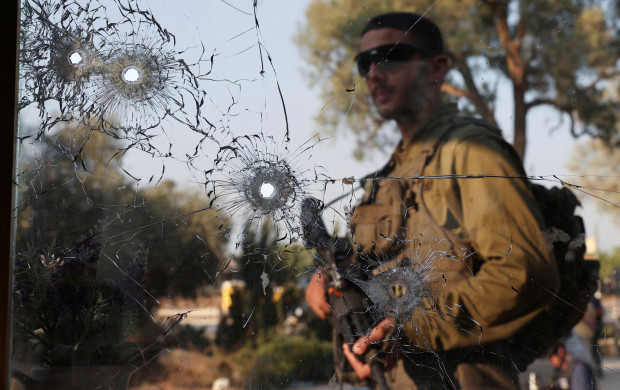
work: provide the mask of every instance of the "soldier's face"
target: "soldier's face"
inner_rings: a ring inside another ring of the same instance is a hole
[[[369,72],[365,79],[373,101],[378,111],[383,118],[396,120],[413,119],[422,111],[427,103],[429,83],[427,71],[427,63],[423,54],[418,54],[407,60],[392,63],[385,67],[372,62]],[[382,28],[369,31],[362,36],[361,43],[361,52],[363,52],[386,45],[405,44],[416,45],[415,41],[401,30],[390,28]]]

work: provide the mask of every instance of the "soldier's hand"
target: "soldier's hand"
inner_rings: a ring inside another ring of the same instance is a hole
[[[352,367],[360,379],[364,379],[370,377],[371,371],[369,364],[363,362],[356,356],[363,356],[373,344],[385,341],[386,337],[391,331],[394,325],[392,318],[386,318],[376,326],[366,335],[357,340],[354,344],[352,348],[346,343],[342,346],[346,357]],[[390,354],[393,359],[388,360],[388,366],[394,366],[398,357],[394,354]]]
[[[311,310],[321,319],[327,319],[332,312],[326,298],[325,276],[320,269],[313,274],[306,291],[305,298]]]

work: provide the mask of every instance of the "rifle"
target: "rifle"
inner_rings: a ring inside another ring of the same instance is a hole
[[[343,384],[345,369],[351,373],[352,369],[342,351],[339,336],[348,344],[352,345],[360,337],[370,330],[374,322],[368,309],[370,301],[360,288],[349,280],[346,276],[354,276],[359,279],[359,273],[352,275],[356,269],[350,261],[352,253],[352,249],[347,239],[331,237],[328,233],[321,215],[323,208],[320,201],[314,198],[305,198],[302,203],[301,214],[301,219],[305,242],[307,247],[316,249],[319,259],[323,263],[327,280],[326,286],[328,303],[332,309],[333,314],[330,318],[331,325],[339,332],[334,332],[334,357],[337,369],[336,370],[339,381]],[[371,368],[371,379],[380,390],[389,390],[382,367],[383,361],[375,357],[380,349],[373,346],[366,355],[374,357],[368,362]],[[366,359],[359,357],[362,362]]]

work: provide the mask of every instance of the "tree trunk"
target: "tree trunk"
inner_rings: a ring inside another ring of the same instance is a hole
[[[513,83],[514,114],[514,134],[513,145],[523,163],[526,149],[526,123],[527,107],[525,103],[525,87],[521,84],[517,83]]]
[[[514,112],[514,138],[513,145],[523,162],[526,144],[526,116],[528,108],[525,102],[524,97],[527,90],[527,83],[525,75],[527,68],[526,62],[520,52],[521,43],[525,33],[525,23],[523,19],[519,21],[513,35],[511,33],[508,23],[507,3],[501,2],[494,2],[493,5],[495,9],[495,25],[499,40],[502,46],[506,51],[506,62],[508,73],[513,84]]]
[[[471,71],[467,63],[466,56],[462,53],[453,53],[452,56],[456,64],[457,68],[463,77],[467,91],[466,97],[474,106],[476,110],[482,117],[484,119],[496,125],[497,123],[493,113],[478,90]]]

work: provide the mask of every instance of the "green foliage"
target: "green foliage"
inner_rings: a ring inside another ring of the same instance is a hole
[[[105,254],[101,266],[112,278],[117,267],[131,259],[133,248],[143,243],[150,249],[149,277],[144,286],[152,296],[194,296],[201,285],[214,283],[228,240],[218,232],[218,227],[225,222],[215,210],[209,208],[209,200],[203,193],[178,187],[171,181],[163,181],[153,186],[137,189],[134,181],[121,168],[124,144],[111,136],[84,126],[76,127],[67,126],[55,133],[41,136],[20,154],[19,166],[16,246],[19,251],[27,247],[41,248],[54,240],[60,247],[68,247],[78,241],[80,235],[90,227],[97,225],[102,227],[101,235]]]
[[[329,379],[333,373],[333,367],[332,346],[330,342],[320,341],[316,339],[297,336],[288,337],[280,336],[258,346],[251,368],[247,374],[256,381],[256,385],[266,388],[285,388],[290,387],[293,381],[317,381]]]
[[[92,237],[82,239],[80,243],[70,250],[52,248],[48,251],[34,250],[18,255],[14,270],[14,290],[15,305],[14,322],[17,335],[29,340],[34,346],[42,349],[42,361],[49,366],[108,365],[125,364],[140,355],[137,344],[126,341],[134,318],[141,309],[143,297],[141,284],[145,277],[147,251],[140,249],[122,277],[111,284],[102,279],[98,271],[102,248],[95,232]]]
[[[230,350],[240,345],[246,332],[245,325],[249,311],[246,310],[248,306],[245,297],[244,291],[236,288],[231,296],[231,306],[228,314],[223,316],[218,326],[216,337],[216,344],[226,350]]]
[[[218,344],[226,349],[232,349],[243,344],[245,335],[254,346],[258,339],[268,337],[283,320],[304,302],[304,290],[299,287],[299,279],[310,275],[315,268],[312,255],[303,245],[295,244],[287,246],[279,245],[273,233],[273,221],[266,219],[261,226],[249,226],[241,243],[242,252],[235,259],[237,272],[231,275],[237,276],[245,283],[243,288],[236,287],[231,298],[232,304],[229,314],[223,317],[218,327],[217,340]],[[284,289],[277,299],[274,293],[275,286]]]
[[[321,85],[321,96],[325,106],[317,117],[320,127],[332,131],[348,129],[357,134],[360,150],[380,146],[393,134],[382,135],[375,133],[384,123],[373,111],[365,83],[356,73],[353,58],[359,49],[359,38],[361,30],[368,20],[377,14],[394,11],[406,11],[424,14],[437,23],[443,32],[447,50],[454,68],[443,87],[444,91],[461,100],[468,108],[487,120],[494,121],[495,91],[495,78],[508,80],[514,87],[514,102],[515,144],[521,136],[517,149],[522,155],[525,147],[525,117],[531,108],[541,105],[548,105],[571,117],[573,134],[587,133],[601,138],[613,145],[620,144],[617,128],[619,107],[617,98],[605,99],[603,95],[608,81],[618,76],[617,62],[620,57],[620,40],[617,17],[612,12],[608,2],[601,0],[583,2],[574,0],[496,1],[479,1],[475,0],[427,2],[367,0],[362,3],[355,0],[312,0],[306,12],[307,18],[297,34],[296,41],[311,68],[307,75],[312,85]]]
[[[304,245],[298,244],[293,244],[288,246],[280,245],[277,254],[277,258],[271,258],[274,262],[270,264],[271,271],[269,279],[277,285],[283,286],[290,282],[297,284],[300,278],[310,275],[316,268],[313,255]]]
[[[270,265],[277,261],[278,257],[277,252],[278,246],[272,230],[272,224],[271,220],[265,220],[259,231],[248,228],[242,242],[242,254],[236,259],[242,280],[246,283],[245,290],[245,298],[247,306],[247,313],[251,313],[248,324],[255,334],[265,336],[270,328],[278,324],[279,319],[276,312],[276,307],[273,301],[273,284],[270,277],[274,273]]]
[[[131,220],[124,224],[125,230],[120,231],[127,239],[136,231],[140,232],[138,238],[144,241],[151,248],[150,273],[148,288],[155,296],[177,296],[194,297],[201,286],[215,283],[225,252],[227,238],[217,229],[224,221],[217,211],[208,207],[208,200],[203,193],[194,192],[184,188],[177,188],[173,182],[166,181],[153,188],[140,192],[143,204],[140,208],[133,210]]]
[[[127,185],[127,179],[120,169],[120,157],[117,153],[121,145],[119,141],[96,131],[81,126],[64,128],[56,134],[42,136],[19,156],[18,195],[18,226],[16,234],[16,248],[23,249],[29,245],[34,248],[42,248],[50,242],[54,241],[61,247],[68,247],[74,244],[85,231],[96,225],[109,214],[114,213],[122,214],[124,205],[132,200],[135,194]]]
[[[604,212],[613,215],[620,215],[620,182],[618,179],[618,173],[620,170],[620,149],[610,147],[601,140],[589,140],[589,141],[577,144],[574,149],[572,155],[575,157],[569,161],[568,168],[578,174],[574,177],[571,177],[571,183],[587,188],[587,192],[604,200],[603,202],[597,202],[597,207]],[[620,218],[615,218],[615,221],[620,221]],[[615,126],[620,126],[620,123]]]
[[[315,269],[314,260],[311,253],[302,245],[296,244],[286,246],[278,245],[277,240],[272,233],[272,221],[266,220],[262,226],[260,234],[250,228],[243,240],[243,253],[237,259],[242,279],[246,284],[246,299],[249,311],[254,311],[253,316],[249,321],[249,325],[255,327],[257,332],[264,336],[269,329],[281,323],[293,310],[304,302],[304,290],[299,287],[300,278],[309,277]],[[276,304],[274,294],[274,286],[285,289]]]
[[[616,247],[611,253],[601,253],[600,260],[600,277],[602,278],[611,276],[612,270],[615,268],[620,268],[620,247]]]

